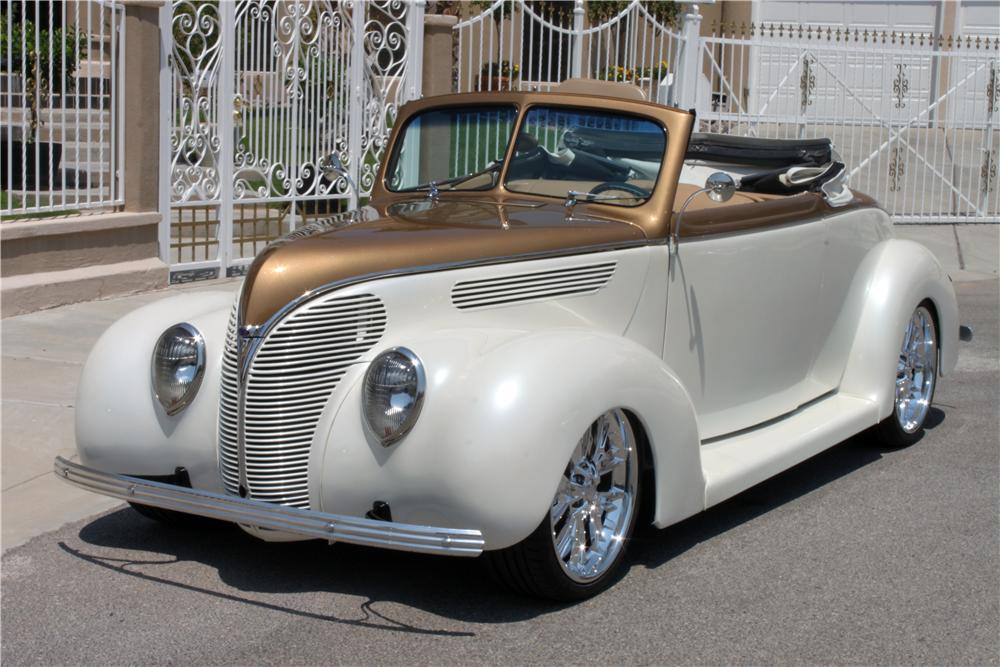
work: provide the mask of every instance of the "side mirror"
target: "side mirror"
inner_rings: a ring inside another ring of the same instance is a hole
[[[713,172],[706,180],[705,186],[691,194],[685,201],[677,215],[676,222],[672,235],[672,243],[671,252],[675,252],[678,246],[681,227],[681,220],[684,212],[689,205],[699,194],[706,193],[711,200],[720,203],[725,202],[732,198],[737,188],[735,181],[730,175],[724,172]]]
[[[736,184],[733,178],[728,174],[724,172],[716,172],[707,177],[705,188],[710,199],[716,202],[724,202],[729,200],[734,194],[736,190]]]
[[[360,195],[357,187],[346,168],[336,153],[332,152],[321,160],[318,165],[324,176],[330,180],[336,180],[340,178],[344,178],[355,195],[356,200],[360,200]]]

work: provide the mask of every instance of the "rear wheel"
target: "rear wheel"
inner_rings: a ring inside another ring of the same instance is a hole
[[[906,327],[897,365],[893,413],[878,425],[877,432],[883,444],[895,448],[909,446],[921,438],[936,386],[938,362],[938,341],[935,323],[930,310],[930,304],[925,301],[916,308]]]
[[[547,514],[533,533],[520,543],[506,549],[487,553],[487,561],[496,577],[504,583],[525,594],[561,601],[581,600],[598,593],[614,582],[622,567],[626,545],[634,530],[640,491],[640,448],[628,418],[622,410],[616,408],[599,417],[581,438],[567,464]]]

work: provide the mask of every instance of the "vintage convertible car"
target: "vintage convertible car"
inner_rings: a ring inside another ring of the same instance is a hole
[[[556,599],[580,599],[606,588],[622,570],[624,552],[638,520],[663,528],[702,511],[868,428],[896,447],[919,439],[939,378],[955,368],[960,330],[953,285],[932,254],[917,243],[895,239],[888,217],[870,198],[846,188],[843,168],[827,140],[781,141],[692,134],[693,113],[645,102],[624,84],[569,81],[553,93],[459,94],[426,99],[403,106],[369,203],[358,211],[312,222],[269,245],[254,261],[234,302],[231,293],[189,293],[143,307],[114,324],[98,342],[83,371],[76,408],[79,463],[57,458],[55,472],[73,484],[128,501],[143,514],[166,521],[198,515],[234,522],[264,540],[322,539],[434,554],[483,556],[497,576],[523,592]],[[335,179],[344,173],[335,158],[327,166]]]

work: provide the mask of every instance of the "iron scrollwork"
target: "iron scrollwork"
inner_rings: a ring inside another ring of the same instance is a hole
[[[175,202],[210,201],[218,198],[220,193],[219,159],[222,142],[218,129],[218,73],[222,39],[218,5],[185,1],[174,2],[172,22],[173,45],[169,56],[173,71],[173,130],[170,135],[171,162],[170,169],[171,200]]]
[[[406,25],[408,4],[402,0],[372,0],[368,2],[358,2],[355,6],[357,11],[367,11],[365,24],[363,46],[366,65],[364,69],[364,125],[361,131],[361,155],[355,158],[361,160],[358,171],[358,186],[362,192],[370,192],[374,184],[378,165],[386,146],[390,129],[394,123],[398,107],[407,94],[404,75],[407,67],[409,46]],[[396,81],[395,90],[391,91],[392,81]]]
[[[981,191],[984,196],[993,190],[993,182],[997,176],[997,160],[996,149],[988,151],[984,151],[984,158],[980,173],[981,181]]]
[[[804,54],[802,62],[802,73],[800,77],[800,86],[801,112],[805,113],[808,107],[814,103],[812,97],[816,84],[816,77],[812,70],[812,66],[815,60],[810,54]]]
[[[896,100],[894,107],[898,109],[906,107],[905,98],[909,91],[909,82],[906,73],[906,64],[902,63],[896,63],[896,76],[893,82],[892,87],[893,95]]]
[[[903,157],[903,150],[898,146],[893,148],[889,162],[888,168],[889,184],[889,190],[895,192],[902,189],[903,179],[905,176],[905,161]]]
[[[992,115],[998,107],[997,103],[997,99],[1000,94],[1000,83],[998,81],[996,61],[990,61],[990,72],[986,91],[987,111],[987,115]]]

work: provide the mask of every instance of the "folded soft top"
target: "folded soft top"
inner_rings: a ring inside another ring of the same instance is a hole
[[[796,165],[810,166],[829,164],[832,160],[831,140],[824,138],[797,140],[767,139],[704,133],[692,133],[686,154],[686,159],[710,162],[768,167],[786,167]]]

